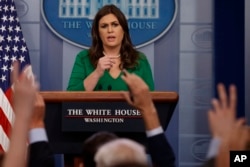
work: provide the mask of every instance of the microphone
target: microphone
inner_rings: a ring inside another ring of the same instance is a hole
[[[98,90],[102,90],[102,85],[99,85],[98,88]]]
[[[112,90],[112,86],[110,85],[108,85],[108,90],[111,91]]]

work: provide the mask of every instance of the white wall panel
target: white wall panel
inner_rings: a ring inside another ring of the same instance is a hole
[[[17,10],[18,15],[20,19],[24,22],[40,22],[40,0],[14,0]]]
[[[213,33],[211,25],[202,25],[196,24],[198,25],[190,24],[182,24],[180,28],[180,50],[183,51],[190,51],[194,52],[201,51],[211,51],[212,49],[212,43]]]
[[[26,23],[21,22],[22,30],[23,34],[25,38],[26,42],[27,45],[30,50],[39,50],[40,48],[40,24],[35,24],[24,22]]]
[[[38,51],[30,51],[30,59],[32,66],[32,70],[37,80],[40,81],[40,52]]]
[[[210,106],[210,102],[213,95],[213,44],[213,15],[212,17],[213,9],[212,0],[180,0],[180,50],[179,83],[179,166],[184,167],[194,167],[199,165],[204,162],[210,138],[210,134],[207,119],[207,111]]]
[[[205,23],[211,23],[212,21],[212,0],[181,0],[180,3],[180,19],[181,23],[200,23],[198,24]]]
[[[213,76],[212,70],[212,53],[196,52],[194,53],[181,53],[180,56],[180,78],[181,80],[186,79],[193,79],[197,78],[202,79],[207,79],[211,80]]]

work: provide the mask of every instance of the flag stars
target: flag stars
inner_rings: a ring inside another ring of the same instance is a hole
[[[5,60],[5,62],[9,61],[9,56],[7,55],[5,55],[3,59]]]
[[[18,52],[18,46],[16,46],[14,45],[13,49],[14,53]]]
[[[0,0],[0,88],[4,91],[6,91],[11,85],[9,78],[10,72],[13,71],[13,67],[11,64],[16,61],[20,62],[22,65],[22,67],[27,64],[30,64],[29,54],[28,51],[28,47],[27,47],[22,33],[22,29],[20,25],[20,22],[17,16],[16,9],[14,2],[14,0]]]
[[[14,70],[14,67],[11,65],[9,69],[11,72]]]
[[[22,40],[25,44],[25,40],[23,36]]]
[[[25,57],[24,56],[20,56],[19,61],[22,62],[20,63],[25,62]]]
[[[3,9],[6,13],[8,10],[8,6],[6,4]]]
[[[9,26],[8,28],[9,32],[12,32],[13,30],[13,26]]]
[[[2,82],[6,81],[6,75],[2,75],[2,77],[0,79]]]
[[[17,57],[13,55],[12,54],[11,61],[13,62],[17,61]]]
[[[8,71],[7,65],[3,65],[1,69],[3,70],[1,71],[5,71],[3,72]]]
[[[14,40],[16,43],[20,41],[19,36],[15,36]]]
[[[11,6],[10,9],[11,12],[15,11],[15,7],[13,6]]]
[[[8,53],[10,51],[10,47],[7,45],[5,48],[5,49]]]
[[[17,25],[15,29],[17,33],[21,31],[21,28],[18,26]]]
[[[10,16],[9,21],[12,22],[14,21],[14,17],[12,16]]]
[[[6,31],[6,26],[2,25],[0,28],[0,29],[2,32]]]
[[[21,47],[22,52],[27,52],[27,48],[24,46]]]
[[[4,22],[8,20],[6,15],[2,15],[4,16],[1,18],[3,21]]]
[[[10,35],[9,34],[7,38],[8,42],[9,42],[13,41],[12,40]]]
[[[0,42],[4,41],[4,36],[0,35]]]

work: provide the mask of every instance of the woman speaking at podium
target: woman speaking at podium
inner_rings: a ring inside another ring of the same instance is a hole
[[[106,5],[98,11],[93,21],[91,33],[92,37],[92,46],[87,50],[81,50],[76,57],[68,85],[67,90],[72,91],[111,91],[128,90],[126,83],[121,78],[123,69],[126,69],[129,73],[134,73],[142,78],[153,92],[154,88],[154,83],[150,65],[145,55],[134,48],[131,41],[127,20],[123,13],[114,5]]]

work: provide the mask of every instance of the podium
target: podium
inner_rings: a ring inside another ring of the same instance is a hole
[[[146,146],[146,138],[144,124],[139,111],[127,104],[121,92],[117,91],[96,91],[92,92],[66,91],[43,91],[39,93],[43,96],[46,106],[45,124],[50,144],[55,154],[80,154],[83,141],[97,131],[108,131],[116,133],[118,136],[132,139],[137,141]],[[155,91],[150,93],[156,107],[161,124],[164,130],[166,130],[178,102],[178,94],[175,92],[160,92]]]

